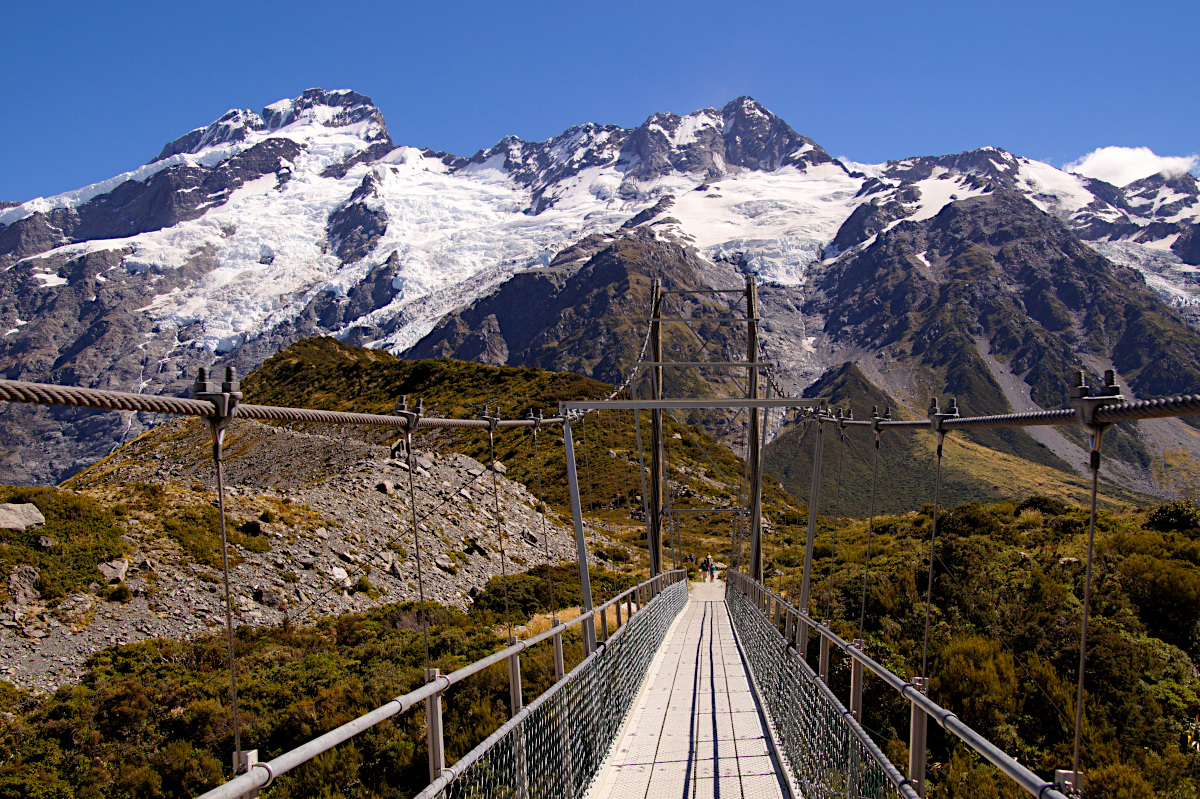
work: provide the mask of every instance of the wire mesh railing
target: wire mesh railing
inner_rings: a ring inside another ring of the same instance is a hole
[[[581,796],[599,769],[619,729],[651,661],[676,614],[687,601],[686,571],[678,570],[658,575],[618,595],[609,602],[447,675],[433,673],[425,685],[272,760],[252,763],[245,773],[201,795],[200,799],[234,799],[270,785],[276,778],[374,726],[425,702],[432,782],[422,797]],[[519,686],[519,654],[537,644],[550,640],[559,648],[564,631],[594,618],[611,617],[613,608],[623,604],[631,610],[624,623],[547,692],[523,708],[461,760],[450,767],[442,763],[440,704],[442,695],[448,688],[506,659]],[[549,769],[552,762],[570,767]],[[573,793],[562,793],[568,786]]]
[[[419,794],[417,799],[477,799],[481,797],[581,797],[586,793],[617,736],[651,662],[676,615],[687,602],[687,582],[681,579],[668,587],[588,656],[565,678],[515,716]]]
[[[740,575],[733,574],[725,601],[762,702],[774,726],[776,740],[792,779],[806,799],[841,797],[853,799],[918,799],[918,794],[809,665],[803,661],[770,621],[752,604],[735,581]]]
[[[816,630],[822,643],[821,674],[827,676],[830,649],[837,649],[850,658],[854,671],[866,670],[896,690],[912,704],[914,722],[919,719],[922,737],[926,715],[964,743],[1029,794],[1040,799],[1066,799],[1058,783],[1043,780],[946,709],[931,700],[916,683],[904,680],[868,656],[865,652],[783,601],[778,595],[740,573],[728,572],[727,604],[750,661],[756,682],[762,685],[771,719],[785,741],[794,725],[803,737],[793,750],[784,745],[795,780],[803,786],[805,780],[815,780],[810,796],[897,797],[915,798],[912,775],[905,780],[821,678],[801,657],[800,652],[807,649],[808,630]],[[789,704],[772,695],[791,690],[796,681],[808,684],[811,695],[820,697],[824,707],[814,712],[806,700]],[[852,677],[850,705],[861,713],[863,679]],[[784,667],[775,664],[789,659],[797,665],[796,680],[789,682],[781,675]],[[850,775],[864,775],[876,768],[883,774],[866,780]],[[836,714],[844,718],[845,730],[830,725]],[[892,788],[880,781],[885,778]]]

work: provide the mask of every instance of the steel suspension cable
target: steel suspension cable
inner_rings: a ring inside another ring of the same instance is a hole
[[[513,637],[508,588],[507,569],[507,555],[505,545],[505,539],[504,526],[500,510],[498,483],[498,477],[496,467],[494,441],[494,425],[489,431],[489,466],[492,476],[495,514],[500,556],[505,613],[505,619],[508,635],[508,642],[513,644]]]
[[[583,449],[585,460],[585,471],[588,487],[589,503],[588,508],[590,512],[595,512],[595,508],[594,489],[590,467],[590,461],[588,449],[587,428],[587,417],[585,414],[581,419],[581,434],[583,438]],[[594,543],[595,541],[595,528],[593,528],[594,534]]]
[[[1092,474],[1086,572],[1085,577],[1080,653],[1073,753],[1073,770],[1077,776],[1080,771],[1084,700],[1084,688],[1086,673],[1086,653],[1092,579],[1095,527],[1097,515],[1097,494],[1100,460],[1098,432],[1092,432],[1091,468]]]
[[[242,754],[240,739],[240,718],[238,704],[237,679],[234,632],[232,614],[232,600],[229,573],[229,565],[224,496],[222,451],[224,431],[213,427],[213,454],[216,470],[217,494],[220,531],[223,575],[230,674],[230,692],[235,752],[235,774],[241,768]]]
[[[944,438],[945,434],[938,430],[937,435],[935,485],[932,529],[931,534],[926,606],[925,611],[925,617],[921,675],[922,679],[927,678],[928,654],[931,624],[932,585],[933,587],[936,539],[939,517],[940,483]]]
[[[542,478],[540,466],[540,457],[538,445],[538,427],[534,426],[532,430],[539,505],[542,519],[542,532],[547,564],[547,580],[552,623],[557,621],[557,611],[554,592],[550,548],[546,517],[547,509],[544,499]]]
[[[875,513],[876,492],[878,481],[878,468],[881,432],[876,428],[872,475],[872,482],[869,505],[869,517],[863,580],[862,600],[860,607],[859,638],[865,641],[865,610],[867,598],[868,584]]]
[[[408,467],[409,499],[417,567],[418,587],[423,638],[424,656],[424,673],[428,679],[430,664],[430,658],[428,625],[428,609],[425,598],[423,578],[423,561],[421,551],[419,535],[419,525],[416,509],[416,496],[414,474],[416,468],[413,451],[411,429],[406,427],[404,433],[407,463]]]
[[[844,427],[839,426],[839,438],[842,445],[839,449],[837,486],[835,493],[835,509],[827,584],[826,618],[831,620],[833,616],[833,579],[836,555],[837,532],[840,519],[840,497],[843,480],[846,443],[846,432]]]

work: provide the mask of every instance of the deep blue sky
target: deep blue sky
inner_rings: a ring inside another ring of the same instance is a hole
[[[1105,145],[1148,146],[1160,155],[1189,155],[1200,150],[1199,4],[1193,1],[1128,3],[1041,0],[998,3],[759,0],[670,2],[611,0],[603,2],[283,2],[7,2],[0,62],[5,79],[0,126],[0,200],[24,200],[65,191],[121,173],[153,158],[166,142],[234,107],[258,108],[311,87],[350,88],[370,96],[382,110],[394,141],[468,155],[510,133],[538,141],[587,120],[633,126],[655,111],[685,113],[748,93],[835,155],[870,162],[911,155],[956,152],[988,144],[1059,165]]]

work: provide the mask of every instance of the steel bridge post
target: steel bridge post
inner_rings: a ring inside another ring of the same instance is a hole
[[[927,734],[928,714],[915,702],[911,702],[909,748],[909,782],[919,795],[925,796],[925,779],[927,752]],[[922,694],[927,694],[928,686],[927,678],[919,677],[913,679],[913,687]]]
[[[822,464],[823,460],[824,427],[819,413],[814,449],[812,483],[809,501],[802,583],[796,609],[802,613],[808,613],[808,607],[818,513]],[[802,659],[807,660],[807,652],[809,633],[809,625],[801,618],[798,625],[797,648]]]
[[[588,565],[586,535],[582,515],[581,501],[574,449],[573,435],[569,413],[559,412],[563,419],[563,433],[571,509],[577,548],[578,570],[581,586],[583,609],[584,613],[593,610],[593,602]],[[582,623],[584,655],[589,655],[597,648],[594,618],[589,618]]]
[[[851,658],[850,710],[855,720],[862,724],[863,720],[863,695],[864,673],[863,665],[859,660]],[[859,651],[864,651],[864,640],[860,638],[853,641],[852,646]]]
[[[765,434],[766,409],[763,413],[763,423],[760,428],[759,409],[750,408],[747,446],[750,460],[749,465],[750,517],[749,522],[750,548],[750,563],[748,573],[751,579],[759,582],[763,582],[762,531],[761,509],[762,451],[760,440]],[[746,282],[747,314],[747,359],[749,366],[747,398],[759,399],[758,343],[757,326],[757,297],[756,284],[753,276],[748,276]]]
[[[553,636],[553,645],[555,668],[555,681],[559,682],[565,677],[565,662],[561,630]],[[561,621],[555,619],[552,626],[559,627],[562,625]]]
[[[656,408],[651,411],[651,478],[648,523],[648,544],[651,577],[660,573],[661,541],[665,486],[665,472],[663,439],[664,435],[662,410]],[[650,335],[651,354],[655,365],[651,367],[652,397],[656,400],[661,400],[663,387],[662,356],[661,322],[662,291],[660,282],[656,278],[652,282],[652,307]]]
[[[830,670],[830,640],[827,636],[822,634],[819,641],[819,679],[828,686]],[[827,631],[831,629],[831,619],[826,619],[822,621],[820,626]]]
[[[521,675],[520,653],[514,653],[507,658],[508,662],[511,718],[516,716],[524,706]],[[528,768],[526,760],[526,752],[525,729],[523,725],[514,730],[517,755],[516,771],[517,795],[523,796],[527,795],[528,779]],[[508,646],[516,645],[518,638],[512,635],[508,640]]]
[[[425,700],[428,760],[430,780],[432,782],[439,778],[445,768],[445,759],[441,691]],[[432,682],[440,676],[440,670],[436,668],[425,669],[425,677],[426,683]]]

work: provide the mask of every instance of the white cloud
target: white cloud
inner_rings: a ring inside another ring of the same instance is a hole
[[[1200,164],[1200,157],[1194,154],[1189,156],[1159,156],[1147,147],[1127,147],[1111,146],[1097,149],[1075,161],[1063,166],[1066,171],[1103,180],[1118,186],[1123,186],[1136,180],[1160,173],[1176,175],[1196,169]]]

